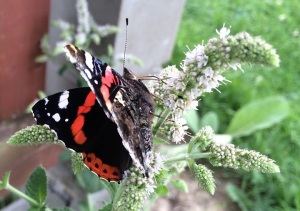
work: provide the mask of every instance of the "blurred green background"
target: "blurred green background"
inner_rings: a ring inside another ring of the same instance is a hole
[[[236,0],[232,1],[226,0],[203,1],[193,0],[187,0],[182,20],[172,58],[169,64],[175,64],[179,66],[189,45],[190,50],[197,44],[204,42],[213,37],[217,37],[215,29],[220,29],[224,23],[231,28],[231,35],[245,30],[252,35],[261,37],[276,48],[281,60],[280,68],[270,68],[258,66],[251,66],[243,65],[244,73],[240,71],[230,71],[225,74],[226,78],[232,82],[219,87],[221,93],[215,92],[207,94],[201,98],[199,109],[200,116],[212,111],[217,114],[220,122],[218,133],[224,133],[230,121],[237,110],[247,103],[270,96],[281,95],[289,101],[291,109],[290,114],[285,120],[268,129],[262,130],[250,136],[236,139],[232,142],[241,148],[253,149],[274,159],[281,169],[281,174],[263,174],[258,172],[232,171],[223,171],[227,175],[238,178],[241,184],[228,186],[227,190],[232,199],[237,202],[242,210],[300,210],[300,132],[300,111],[299,107],[300,101],[300,78],[298,61],[300,57],[300,39],[299,35],[300,25],[300,0],[258,0],[250,1]]]

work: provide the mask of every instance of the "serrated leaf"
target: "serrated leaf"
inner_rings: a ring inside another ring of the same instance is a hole
[[[219,120],[217,114],[214,112],[209,112],[202,116],[202,118],[200,120],[200,127],[199,129],[205,126],[209,126],[216,132],[218,131],[219,127]]]
[[[40,207],[43,204],[47,194],[47,178],[46,173],[44,168],[40,166],[38,166],[32,173],[29,178],[25,186],[25,191],[26,195],[27,195],[39,203]]]
[[[280,96],[276,96],[272,97],[269,97],[261,100],[257,100],[250,103],[244,106],[236,112],[226,132],[234,137],[246,136],[260,129],[264,129],[272,125],[281,121],[288,115],[289,111],[289,106],[288,102],[284,97]]]
[[[185,181],[180,179],[174,181],[170,181],[170,182],[174,187],[183,192],[187,193],[188,191],[188,187]]]
[[[164,196],[168,194],[169,192],[169,190],[167,186],[163,185],[160,185],[162,186],[159,186],[155,189],[155,193],[161,196]]]
[[[192,110],[190,111],[184,115],[184,117],[186,120],[190,130],[195,134],[198,132],[201,127],[200,124],[200,118],[196,110]]]

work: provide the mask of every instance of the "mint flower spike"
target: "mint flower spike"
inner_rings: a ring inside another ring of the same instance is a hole
[[[217,90],[220,85],[229,82],[221,74],[226,70],[231,69],[236,70],[241,68],[241,63],[248,63],[273,66],[278,67],[280,61],[275,49],[269,44],[259,37],[253,37],[246,32],[242,32],[235,35],[230,35],[230,30],[224,26],[220,31],[216,30],[220,38],[211,38],[206,45],[202,44],[197,45],[194,49],[186,52],[186,57],[182,62],[180,70],[173,66],[169,66],[162,70],[159,78],[164,80],[153,81],[151,85],[152,91],[163,100],[161,101],[157,100],[156,105],[158,109],[163,110],[168,109],[172,115],[171,120],[174,124],[175,130],[169,132],[168,137],[176,143],[182,141],[187,129],[184,124],[176,124],[182,115],[190,110],[197,108],[199,98],[203,93],[210,92]],[[169,128],[173,127],[169,124]]]
[[[190,141],[188,149],[188,152],[191,153],[193,149],[198,147],[202,150],[205,150],[212,142],[213,144],[214,135],[215,135],[213,130],[210,126],[206,126],[200,129],[200,130]]]
[[[29,126],[17,132],[12,136],[10,138],[7,142],[7,143],[15,145],[31,145],[47,143],[57,144],[61,144],[62,142],[57,139],[57,134],[46,125],[45,126],[37,125],[32,125],[34,126]]]
[[[270,159],[264,155],[252,150],[238,149],[232,144],[223,145],[214,143],[210,147],[210,151],[212,154],[210,158],[211,165],[218,166],[228,167],[232,168],[237,169],[241,168],[247,171],[257,170],[266,173],[279,173],[280,171],[279,166],[274,163],[274,160]]]
[[[189,166],[191,171],[195,177],[195,178],[199,183],[199,184],[204,190],[213,195],[214,195],[215,190],[215,186],[214,179],[212,173],[211,169],[210,171],[206,166],[199,164],[194,163],[196,162],[191,162]]]
[[[163,158],[157,153],[149,154],[149,160],[148,158],[149,163],[147,165],[149,177],[145,177],[138,168],[134,166],[125,172],[124,178],[119,189],[123,193],[119,194],[115,194],[120,196],[119,199],[113,199],[117,202],[116,206],[116,210],[141,210],[144,204],[147,197],[153,192],[156,187],[155,182],[155,175],[158,175],[162,169],[163,162]]]

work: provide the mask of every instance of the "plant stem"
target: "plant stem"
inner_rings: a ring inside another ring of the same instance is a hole
[[[153,127],[153,135],[154,137],[157,133],[160,127],[168,117],[170,113],[170,110],[169,109],[165,109],[160,117],[160,119],[159,117],[156,123]]]
[[[88,193],[87,194],[87,198],[88,210],[93,211],[95,210],[93,206],[91,195]]]
[[[29,203],[38,207],[42,206],[38,203],[38,202],[22,192],[9,184],[6,184],[8,185],[4,188],[7,190],[20,197],[24,199],[29,202]]]
[[[208,158],[212,155],[211,154],[210,152],[206,153],[197,153],[187,154],[185,153],[178,156],[176,156],[166,159],[164,163],[167,164],[169,164],[180,161],[185,161],[189,159],[193,159]]]

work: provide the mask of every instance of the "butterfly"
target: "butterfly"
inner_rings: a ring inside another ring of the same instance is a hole
[[[131,167],[133,163],[138,167],[143,174],[148,175],[148,157],[151,152],[153,144],[153,137],[151,125],[154,115],[155,106],[153,97],[145,85],[132,72],[125,68],[122,76],[108,65],[85,51],[73,45],[67,45],[64,49],[71,63],[73,63],[82,76],[87,82],[89,87],[76,88],[57,93],[40,100],[33,106],[32,111],[34,117],[38,125],[46,125],[57,134],[57,136],[67,147],[82,155],[84,164],[101,178],[111,181],[120,181],[125,171]]]

